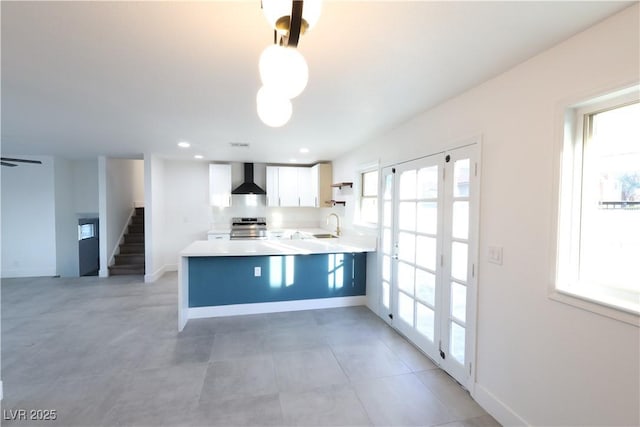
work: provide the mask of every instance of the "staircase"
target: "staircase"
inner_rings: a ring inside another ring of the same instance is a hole
[[[145,272],[145,258],[144,235],[144,208],[135,208],[135,212],[132,218],[132,221],[124,237],[124,241],[120,246],[119,254],[115,256],[115,264],[109,267],[109,275],[143,275]]]

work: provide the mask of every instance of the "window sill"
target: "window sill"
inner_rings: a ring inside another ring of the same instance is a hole
[[[582,294],[563,289],[556,289],[549,294],[549,298],[555,301],[566,304],[610,318],[638,327],[640,327],[640,314],[632,310],[623,308],[597,300],[593,297],[586,294]]]

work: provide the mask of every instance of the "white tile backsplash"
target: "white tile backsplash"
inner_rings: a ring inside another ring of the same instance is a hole
[[[212,207],[210,214],[210,229],[219,229],[230,228],[232,217],[258,217],[262,216],[266,217],[268,228],[272,229],[287,228],[321,228],[325,222],[323,214],[321,209],[306,207],[289,207],[285,208],[273,207],[268,207],[263,204],[259,206],[237,206],[237,204],[228,208],[220,208]]]

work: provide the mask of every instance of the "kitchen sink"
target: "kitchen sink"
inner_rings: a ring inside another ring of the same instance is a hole
[[[338,236],[328,233],[321,233],[319,234],[313,234],[313,237],[316,238],[324,239],[325,238],[338,238]]]

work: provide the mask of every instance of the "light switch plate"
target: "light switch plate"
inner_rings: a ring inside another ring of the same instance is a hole
[[[503,263],[503,249],[502,247],[494,246],[489,246],[488,255],[488,261],[495,264],[500,265],[504,264]]]
[[[254,267],[254,277],[260,277],[261,275],[261,267],[257,266],[258,267]]]

